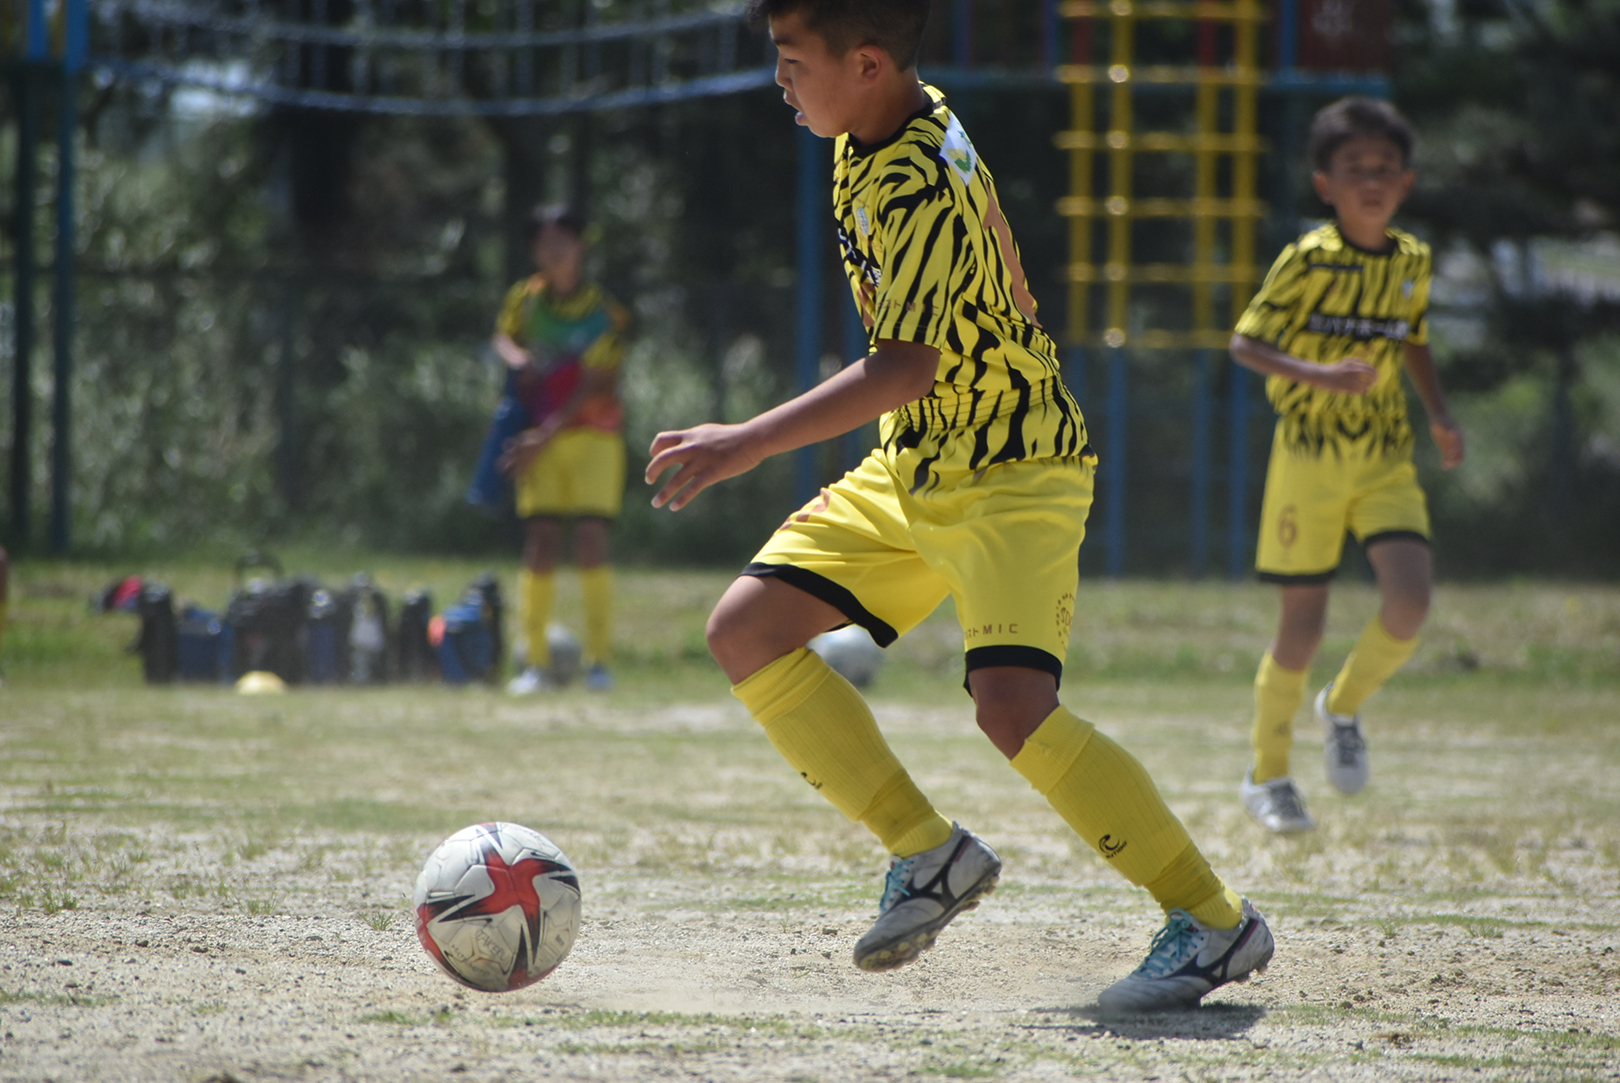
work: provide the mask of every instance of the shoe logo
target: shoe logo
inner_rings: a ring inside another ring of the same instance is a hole
[[[1128,844],[1128,840],[1121,840],[1114,843],[1112,834],[1105,834],[1099,839],[1097,844],[1098,848],[1106,858],[1111,860],[1124,850]]]

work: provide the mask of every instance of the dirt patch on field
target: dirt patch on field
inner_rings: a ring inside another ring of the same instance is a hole
[[[9,906],[0,920],[0,1081],[229,1080],[863,1080],[896,1078],[1243,1080],[1620,1079],[1620,748],[1608,692],[1390,693],[1400,732],[1373,732],[1375,786],[1360,799],[1329,799],[1321,782],[1306,786],[1323,828],[1302,840],[1271,839],[1248,822],[1234,798],[1244,759],[1241,722],[1209,732],[1207,699],[1241,717],[1239,693],[1124,687],[1094,690],[1095,716],[1142,757],[1219,868],[1271,915],[1280,948],[1269,973],[1216,992],[1199,1011],[1107,1024],[1093,1014],[1097,992],[1137,963],[1158,920],[1149,900],[1112,876],[970,730],[963,709],[883,708],[893,741],[939,804],[989,836],[1007,859],[1003,888],[915,966],[881,977],[855,971],[848,953],[874,911],[883,855],[792,777],[732,703],[622,709],[575,700],[538,709],[452,696],[290,697],[272,706],[201,694],[37,700],[7,719],[0,866]],[[440,837],[466,822],[497,816],[534,824],[564,844],[582,870],[587,920],[572,957],[540,986],[499,997],[466,992],[439,975],[416,944],[406,902],[419,861]]]

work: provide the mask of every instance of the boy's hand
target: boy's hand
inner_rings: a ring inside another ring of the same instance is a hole
[[[658,434],[650,446],[652,457],[645,473],[645,480],[651,485],[667,469],[674,465],[679,467],[652,499],[653,507],[668,507],[673,511],[679,511],[704,489],[716,483],[747,472],[765,458],[755,441],[750,439],[747,425],[707,423],[690,429]]]
[[[1356,395],[1365,394],[1376,382],[1378,370],[1355,357],[1348,357],[1336,363],[1319,367],[1312,382],[1325,390]]]
[[[503,476],[514,478],[523,473],[541,452],[554,434],[555,430],[544,428],[533,428],[524,431],[506,442],[504,452],[497,461],[497,469]]]
[[[1447,415],[1431,419],[1430,426],[1431,435],[1441,455],[1441,465],[1443,469],[1450,470],[1461,464],[1465,456],[1465,441],[1460,427]]]

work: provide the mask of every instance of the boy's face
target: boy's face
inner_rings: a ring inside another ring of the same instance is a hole
[[[1402,160],[1400,149],[1389,139],[1379,136],[1354,136],[1333,150],[1326,171],[1317,171],[1313,176],[1314,187],[1321,200],[1333,207],[1342,225],[1365,230],[1385,229],[1414,184],[1415,174]]]
[[[784,88],[784,101],[797,112],[796,121],[821,137],[832,138],[850,131],[859,123],[865,101],[863,90],[877,79],[882,53],[869,45],[853,48],[840,57],[831,53],[822,35],[808,29],[800,11],[791,10],[770,18],[770,33],[778,51],[775,82]]]
[[[534,242],[532,253],[537,269],[557,292],[565,295],[574,291],[579,282],[584,251],[584,241],[568,229],[554,224],[543,227]]]

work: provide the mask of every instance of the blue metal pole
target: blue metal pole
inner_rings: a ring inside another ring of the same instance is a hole
[[[1297,0],[1279,0],[1277,11],[1277,45],[1278,67],[1280,73],[1292,73],[1297,64],[1298,31]]]
[[[1084,414],[1087,406],[1087,378],[1088,374],[1087,355],[1085,347],[1076,345],[1063,348],[1061,355],[1064,380],[1071,393],[1079,403]]]
[[[958,68],[967,69],[973,67],[973,0],[956,0],[954,7],[955,24],[954,31],[954,62]]]
[[[1198,349],[1194,357],[1194,378],[1192,398],[1192,452],[1191,475],[1191,541],[1190,570],[1193,578],[1202,578],[1207,571],[1210,470],[1210,424],[1211,420],[1210,353],[1209,349]]]
[[[822,237],[830,205],[828,164],[825,144],[807,128],[800,128],[799,136],[798,217],[797,242],[797,324],[795,366],[799,394],[808,390],[818,382],[822,339]],[[817,492],[816,447],[812,444],[795,452],[794,498],[799,505],[808,502]]]
[[[1107,405],[1106,456],[1102,465],[1105,482],[1105,503],[1107,517],[1104,525],[1105,573],[1110,579],[1123,576],[1126,538],[1125,511],[1126,445],[1128,400],[1126,384],[1128,369],[1126,352],[1120,348],[1111,348],[1109,354]]]
[[[1040,27],[1041,65],[1049,72],[1054,70],[1061,64],[1059,47],[1060,27],[1059,0],[1041,0]]]
[[[1252,532],[1247,513],[1249,464],[1248,451],[1249,405],[1249,375],[1246,369],[1235,364],[1231,368],[1231,386],[1229,408],[1230,430],[1228,506],[1228,576],[1235,580],[1243,577],[1248,563],[1249,539]]]
[[[870,338],[852,294],[846,291],[843,321],[843,345],[844,365],[850,365],[868,355],[870,348]],[[859,463],[872,448],[866,444],[869,426],[862,426],[845,435],[842,441],[841,469],[847,471]]]

